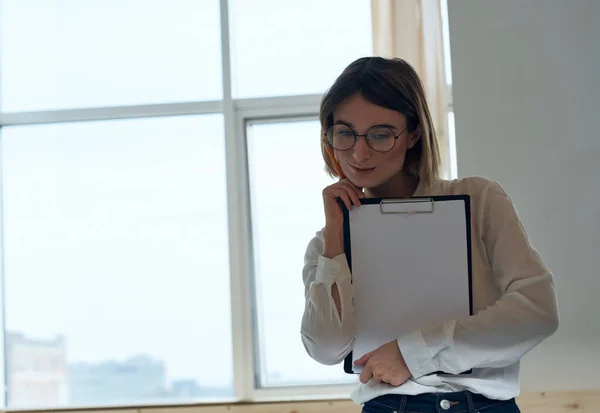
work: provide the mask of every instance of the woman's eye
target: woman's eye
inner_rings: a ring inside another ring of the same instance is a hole
[[[368,138],[372,140],[376,140],[381,141],[390,139],[394,137],[393,133],[390,129],[386,128],[374,128],[369,131],[369,135]]]
[[[338,131],[337,135],[343,137],[352,137],[353,135],[354,134],[350,131],[346,130],[342,131]]]

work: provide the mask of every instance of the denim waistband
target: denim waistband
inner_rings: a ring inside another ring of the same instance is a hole
[[[393,394],[385,395],[374,398],[366,403],[386,408],[391,412],[404,413],[476,413],[501,404],[515,403],[515,399],[505,400],[495,400],[467,391],[462,392],[442,393],[429,393],[412,396]]]

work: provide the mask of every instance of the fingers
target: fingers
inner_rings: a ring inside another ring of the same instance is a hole
[[[365,354],[364,356],[358,359],[354,362],[355,365],[360,366],[366,364],[366,363],[368,360],[367,356]]]
[[[375,368],[368,362],[364,367],[360,375],[360,380],[362,383],[366,383],[370,380],[379,383],[383,382],[386,383],[391,384],[394,380],[388,377],[384,377],[384,375],[380,368],[379,369]]]
[[[365,354],[354,362],[355,365],[362,365],[366,364],[369,359],[374,352],[375,351],[371,351],[371,352]]]
[[[367,363],[375,351],[375,350],[366,353],[360,358],[353,363],[357,365],[357,366],[361,366],[362,365],[367,364]]]
[[[362,191],[347,181],[341,181],[337,183],[328,187],[324,191],[324,195],[329,198],[340,198],[344,203],[347,209],[352,209],[353,206],[357,206],[361,205],[360,199],[365,197]]]
[[[405,383],[401,380],[397,378],[393,378],[393,379],[386,380],[386,382],[395,387],[397,387]]]
[[[355,185],[347,179],[346,179],[339,183],[342,183],[348,186],[350,191],[357,195],[356,196],[357,200],[364,198],[365,196],[362,190],[362,188],[360,188]]]
[[[348,185],[348,190],[347,192],[355,205],[361,205],[359,192],[355,189],[349,186]]]
[[[397,387],[403,384],[405,382],[398,378],[392,377],[388,375],[384,375],[381,371],[376,371],[378,370],[373,368],[369,363],[363,369],[360,375],[360,380],[362,384],[366,383],[370,380],[377,383],[386,383],[392,386]]]
[[[346,188],[337,186],[339,187],[328,187],[324,192],[324,197],[328,198],[333,200],[338,198],[342,200],[347,209],[352,209],[353,205],[360,205],[360,202],[357,202],[355,198],[352,197],[352,195]]]
[[[362,383],[366,383],[371,380],[376,383],[386,383],[392,386],[397,387],[405,383],[409,376],[410,375],[404,376],[397,373],[396,370],[386,365],[382,365],[381,360],[377,360],[371,357],[372,352],[366,354],[362,357],[354,362],[355,365],[363,365],[363,369],[359,378]]]
[[[371,379],[372,375],[372,365],[368,362],[373,352],[369,352],[364,355],[353,363],[358,366],[362,365],[364,366],[362,371],[360,377],[361,382],[365,383],[369,381]]]
[[[341,198],[345,205],[347,209],[352,209],[353,204],[353,200],[351,200],[351,198],[348,194],[347,192],[340,191],[338,197]]]
[[[361,383],[366,384],[372,377],[372,367],[371,365],[367,363],[363,369],[361,373],[359,378]]]

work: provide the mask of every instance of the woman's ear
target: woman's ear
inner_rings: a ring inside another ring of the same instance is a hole
[[[421,137],[421,128],[419,124],[416,129],[411,133],[409,134],[408,138],[407,147],[408,149],[412,149],[417,143]]]

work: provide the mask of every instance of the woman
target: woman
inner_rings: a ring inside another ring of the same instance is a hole
[[[484,178],[474,177],[450,181],[440,179],[438,144],[421,83],[415,71],[403,60],[372,57],[357,60],[347,67],[323,98],[320,114],[323,135],[322,152],[329,173],[342,179],[322,190],[326,225],[310,242],[306,252],[303,272],[306,302],[301,331],[303,344],[311,357],[324,365],[340,364],[353,347],[354,325],[351,276],[343,248],[343,214],[337,200],[341,199],[348,209],[359,206],[362,197],[400,197],[430,195],[468,194],[471,198],[473,300],[474,316],[407,333],[369,353],[356,362],[363,367],[358,387],[352,393],[353,400],[363,406],[363,412],[466,412],[507,413],[520,412],[514,399],[519,393],[519,361],[529,351],[554,332],[558,325],[558,311],[552,276],[530,243],[511,200],[498,183]],[[438,375],[439,370],[450,374]],[[458,374],[470,370],[471,374]]]

